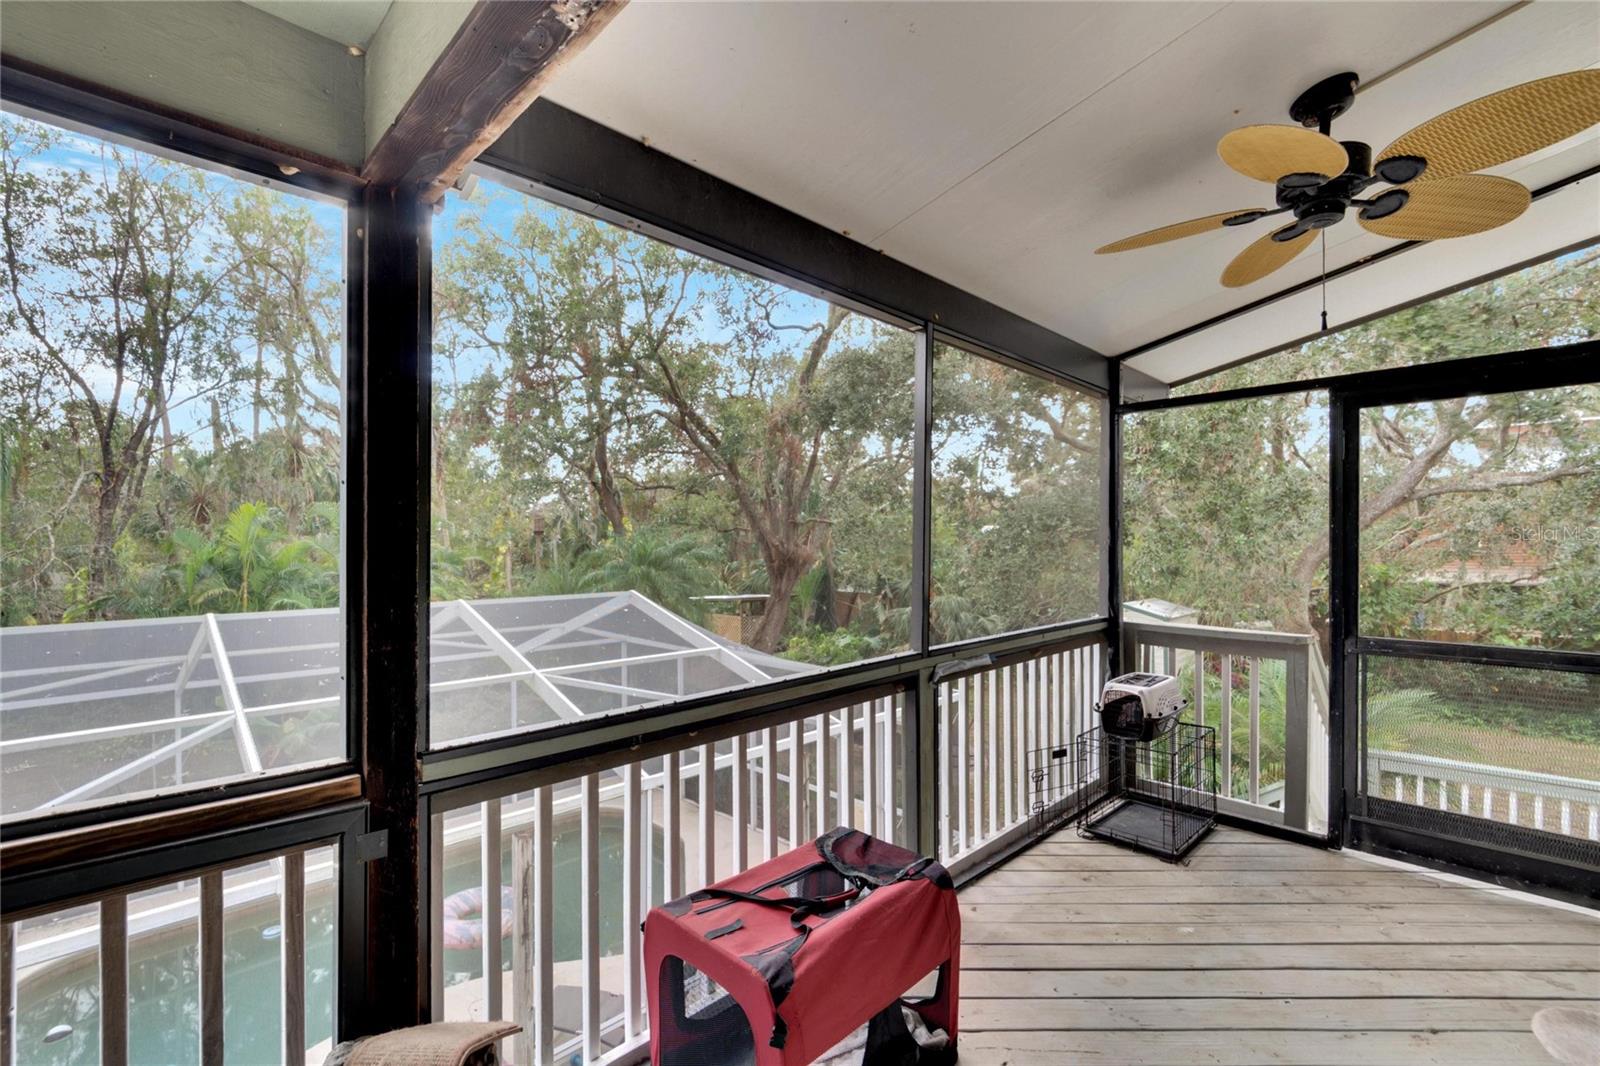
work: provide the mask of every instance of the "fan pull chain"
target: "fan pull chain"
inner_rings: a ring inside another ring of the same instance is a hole
[[[1328,331],[1326,278],[1327,280],[1326,251],[1326,229],[1320,233],[1321,243],[1321,288],[1322,298],[1321,321],[1321,331],[1325,333]]]

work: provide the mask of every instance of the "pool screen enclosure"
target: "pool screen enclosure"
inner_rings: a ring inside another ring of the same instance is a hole
[[[0,809],[7,818],[250,775],[339,761],[345,756],[341,625],[338,609],[229,614],[0,629]],[[437,746],[812,672],[815,667],[760,652],[718,636],[634,592],[435,602],[430,609],[432,738]]]

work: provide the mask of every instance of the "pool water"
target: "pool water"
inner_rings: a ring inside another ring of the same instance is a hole
[[[198,922],[192,918],[135,938],[129,946],[129,1057],[131,1066],[199,1066]],[[267,1066],[281,1062],[281,942],[276,931],[281,918],[276,896],[227,909],[224,930],[224,1029],[226,1061],[232,1066]],[[92,950],[22,976],[16,991],[16,1066],[92,1066],[100,1061],[98,954]],[[331,1039],[335,987],[335,912],[333,884],[322,881],[306,888],[306,1041],[308,1049]],[[581,835],[568,830],[552,841],[556,962],[581,957]],[[600,828],[601,942],[604,954],[620,953],[622,946],[622,826],[606,823]],[[481,884],[478,850],[473,845],[447,857],[443,888],[447,894]],[[482,977],[481,951],[446,951],[446,982],[451,984]],[[502,847],[502,885],[512,884],[509,836]],[[662,883],[661,837],[658,830],[652,884]],[[68,1036],[46,1043],[45,1036],[61,1024],[72,1027]],[[504,970],[510,969],[512,954],[508,937],[503,946]],[[130,913],[139,913],[140,895],[130,899]]]
[[[581,861],[581,834],[576,831],[558,832],[551,844],[555,927],[552,933],[555,963],[581,959],[582,947],[581,914],[582,892]],[[600,826],[600,942],[602,955],[620,954],[623,943],[623,834],[621,824],[607,820]],[[442,884],[446,895],[482,886],[481,867],[477,851],[448,859]],[[445,950],[445,983],[454,984],[483,977],[481,950]],[[512,885],[512,859],[509,835],[503,842],[501,854],[501,885]],[[659,886],[663,879],[662,834],[657,830],[653,858],[652,884]],[[512,961],[511,937],[505,937],[502,946],[502,972],[509,972]]]
[[[199,1066],[198,922],[191,920],[133,940],[129,950],[129,1061],[134,1066]],[[226,1062],[240,1066],[266,1066],[281,1062],[281,957],[278,937],[262,935],[278,926],[280,918],[276,897],[226,911],[224,934],[224,1014]],[[90,1066],[100,1061],[99,1034],[100,983],[97,952],[85,952],[82,956],[19,981],[16,1015],[17,1066]],[[332,886],[325,884],[308,888],[306,906],[306,1041],[309,1048],[330,1039],[334,988],[334,914]],[[73,1032],[62,1040],[44,1042],[52,1027],[70,1025]]]

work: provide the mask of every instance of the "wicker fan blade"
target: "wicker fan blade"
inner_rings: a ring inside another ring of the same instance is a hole
[[[1266,124],[1243,127],[1227,133],[1218,144],[1218,153],[1223,162],[1245,176],[1271,183],[1288,174],[1309,173],[1331,178],[1343,173],[1348,164],[1348,153],[1338,142],[1318,132],[1298,126]]]
[[[1482,97],[1446,112],[1408,131],[1381,152],[1377,162],[1399,156],[1414,156],[1424,158],[1428,165],[1420,180],[1434,180],[1496,166],[1554,144],[1600,122],[1600,69],[1587,69],[1531,81]]]
[[[1202,217],[1154,229],[1110,243],[1097,249],[1095,254],[1106,254],[1142,248],[1206,232],[1224,228],[1226,220],[1243,215],[1254,214],[1258,209],[1241,209]]]
[[[1262,278],[1290,262],[1316,238],[1316,231],[1310,230],[1286,241],[1275,241],[1272,234],[1267,234],[1247,247],[1231,261],[1221,276],[1222,285],[1230,288],[1244,286]]]
[[[1471,235],[1508,223],[1522,214],[1531,202],[1530,190],[1516,181],[1484,174],[1466,174],[1434,180],[1421,180],[1405,187],[1410,199],[1397,212],[1375,220],[1357,219],[1363,228],[1381,236],[1405,240],[1431,240]]]

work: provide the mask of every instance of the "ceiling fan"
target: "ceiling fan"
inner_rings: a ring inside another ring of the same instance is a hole
[[[1377,235],[1403,240],[1430,240],[1471,235],[1508,223],[1523,213],[1532,201],[1529,189],[1514,180],[1475,172],[1502,164],[1571,137],[1600,121],[1600,69],[1587,69],[1543,78],[1496,92],[1445,112],[1405,133],[1375,157],[1367,143],[1332,139],[1332,121],[1352,107],[1359,78],[1349,71],[1322,80],[1297,97],[1288,112],[1299,125],[1252,125],[1233,130],[1220,140],[1217,151],[1223,162],[1243,175],[1275,185],[1276,208],[1226,211],[1154,229],[1102,246],[1095,254],[1128,251],[1226,227],[1241,226],[1276,215],[1291,214],[1293,221],[1259,238],[1234,258],[1220,276],[1222,285],[1235,288],[1257,281],[1290,262],[1313,241],[1318,231],[1338,223],[1354,207],[1360,226]],[[1363,199],[1370,186],[1391,186]]]

